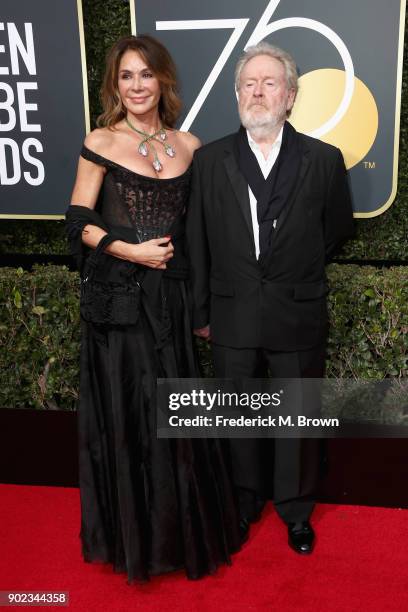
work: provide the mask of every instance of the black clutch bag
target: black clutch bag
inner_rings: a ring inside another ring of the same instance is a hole
[[[106,278],[101,274],[96,274],[99,260],[103,250],[118,237],[108,234],[102,238],[97,247],[87,259],[84,265],[81,276],[80,309],[81,316],[85,321],[99,324],[122,325],[133,325],[137,323],[139,317],[141,293],[141,287],[135,275],[136,268],[132,265],[128,270],[129,272],[121,282],[116,282]]]

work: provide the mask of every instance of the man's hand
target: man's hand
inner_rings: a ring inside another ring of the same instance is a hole
[[[209,325],[205,326],[205,327],[193,330],[193,332],[195,335],[208,341],[211,339],[210,334],[210,327]]]

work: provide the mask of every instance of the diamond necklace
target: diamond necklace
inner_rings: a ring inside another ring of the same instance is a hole
[[[157,131],[152,134],[147,133],[134,127],[127,118],[125,118],[126,124],[133,130],[144,137],[138,147],[138,151],[143,157],[147,157],[149,153],[149,147],[150,145],[154,154],[154,159],[152,163],[153,167],[156,172],[160,172],[163,167],[158,157],[156,149],[152,141],[154,140],[163,145],[165,152],[168,156],[173,158],[176,153],[174,147],[165,142],[167,137],[166,131],[161,124],[160,127]]]

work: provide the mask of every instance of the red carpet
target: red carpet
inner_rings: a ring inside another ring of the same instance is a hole
[[[408,510],[401,510],[348,506],[319,505],[312,518],[318,537],[315,552],[309,557],[298,556],[287,547],[285,530],[270,504],[260,522],[253,526],[250,539],[241,552],[234,556],[232,567],[222,567],[216,575],[194,582],[189,581],[180,573],[155,578],[147,585],[127,585],[124,574],[114,574],[109,566],[84,564],[80,555],[79,530],[79,494],[77,489],[0,485],[0,590],[31,590],[70,591],[70,604],[68,610],[116,612],[129,611],[184,611],[188,612],[218,610],[223,612],[264,610],[284,612],[294,610],[331,612],[408,611]]]

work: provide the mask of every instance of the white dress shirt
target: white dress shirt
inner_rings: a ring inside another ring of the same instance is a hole
[[[252,138],[247,130],[247,136],[249,145],[255,156],[265,179],[267,178],[273,167],[279,154],[282,142],[283,125],[275,141],[272,145],[266,160],[259,146]],[[256,257],[258,259],[260,253],[259,238],[259,227],[257,215],[257,201],[249,185],[248,186],[251,214],[254,238]]]

